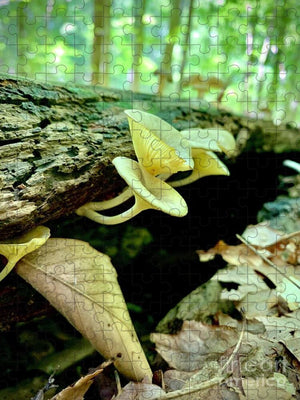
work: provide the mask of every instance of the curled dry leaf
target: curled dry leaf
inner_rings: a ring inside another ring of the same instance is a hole
[[[95,377],[101,373],[102,373],[103,369],[105,368],[113,362],[111,361],[107,361],[101,365],[99,369],[96,370],[96,371],[81,378],[74,384],[69,386],[53,397],[49,400],[83,400],[85,394],[93,382]]]
[[[95,348],[106,358],[116,358],[115,367],[130,380],[142,380],[145,376],[152,377],[151,371],[132,324],[127,307],[117,280],[117,274],[108,257],[94,249],[83,241],[68,239],[49,239],[46,245],[22,259],[18,264],[16,268],[17,273],[27,281],[46,298],[58,311],[62,313],[77,330],[90,341]]]
[[[14,267],[21,258],[27,254],[32,252],[37,249],[41,246],[47,241],[50,236],[50,231],[48,227],[42,226],[38,226],[25,234],[10,241],[0,243],[0,255],[4,256],[7,260],[7,263],[3,269],[0,274],[0,281],[4,279]]]
[[[194,321],[184,321],[180,332],[175,335],[152,333],[150,338],[156,345],[156,349],[161,356],[165,359],[169,366],[182,371],[193,371],[199,369],[205,361],[218,359],[228,348],[236,344],[238,340],[238,334],[236,330],[225,326],[213,326],[207,325]]]

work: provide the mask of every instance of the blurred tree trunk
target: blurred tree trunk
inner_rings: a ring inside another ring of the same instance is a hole
[[[94,34],[93,51],[91,63],[92,63],[92,84],[99,84],[104,86],[108,86],[109,80],[109,70],[110,56],[109,52],[110,30],[110,10],[111,0],[94,0]]]
[[[26,44],[28,40],[26,36],[25,23],[26,25],[26,14],[25,10],[27,3],[26,1],[20,1],[17,7],[17,33],[16,37],[17,43],[17,65],[16,74],[20,76],[26,76],[25,67],[27,61],[25,56],[26,50]],[[25,39],[25,44],[24,42]]]
[[[140,6],[138,7],[139,1],[134,8],[133,6],[134,24],[134,33],[133,54],[133,62],[132,66],[133,76],[133,92],[139,92],[140,77],[140,73],[139,68],[142,64],[143,53],[144,31],[143,16],[145,12],[146,0],[140,0]]]
[[[249,96],[249,91],[251,82],[251,78],[253,58],[253,46],[255,35],[255,29],[257,26],[258,17],[257,12],[257,7],[253,9],[245,5],[245,12],[247,15],[251,13],[248,20],[248,32],[245,37],[246,37],[246,41],[245,45],[247,58],[246,69],[244,76],[243,83],[244,89],[241,94],[241,99],[244,104],[251,104],[251,100],[252,100]]]
[[[157,73],[159,76],[159,87],[158,92],[161,96],[164,91],[167,82],[172,82],[172,69],[171,71],[173,49],[175,44],[178,39],[180,24],[180,19],[182,10],[180,7],[180,0],[171,0],[171,10],[169,26],[169,33],[167,37],[167,41],[164,52],[164,56],[162,62],[161,62],[159,71]]]
[[[183,80],[184,76],[184,70],[186,63],[187,55],[187,51],[190,46],[189,46],[191,30],[192,14],[193,8],[193,4],[194,0],[189,0],[188,17],[187,27],[186,31],[183,36],[182,45],[182,47],[183,51],[181,64],[180,69],[180,79],[178,89],[180,92],[181,88],[181,84]]]
[[[272,34],[270,45],[274,45],[274,53],[272,66],[273,68],[273,75],[271,84],[269,88],[270,98],[270,102],[272,105],[272,110],[275,112],[280,110],[281,106],[282,99],[278,96],[278,92],[280,88],[281,79],[280,78],[280,66],[284,64],[286,58],[285,53],[282,49],[286,35],[286,30],[287,28],[286,23],[286,19],[282,16],[279,17],[277,14],[277,5],[275,5],[273,12],[273,17],[270,24],[270,31],[274,33]]]
[[[257,102],[258,110],[266,109],[267,105],[268,104],[264,104],[263,101],[262,91],[265,78],[265,63],[267,59],[269,53],[270,47],[270,38],[266,37],[263,42],[262,48],[261,49],[261,53],[258,62],[258,71],[257,78],[258,82],[257,89]]]

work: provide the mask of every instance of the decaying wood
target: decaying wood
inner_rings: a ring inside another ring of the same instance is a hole
[[[111,162],[113,158],[120,155],[134,157],[134,153],[128,130],[127,120],[123,110],[129,108],[136,108],[155,113],[169,122],[179,129],[198,126],[203,128],[215,126],[224,127],[240,139],[240,148],[244,151],[265,151],[284,152],[300,150],[300,139],[299,130],[281,125],[276,127],[272,123],[232,115],[226,111],[205,109],[200,102],[181,101],[148,95],[135,94],[114,90],[105,90],[101,87],[57,86],[1,75],[0,83],[0,239],[7,239],[18,235],[35,226],[71,213],[84,203],[96,199],[106,199],[118,193],[125,185],[116,172]]]

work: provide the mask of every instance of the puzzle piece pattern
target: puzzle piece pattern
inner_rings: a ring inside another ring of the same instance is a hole
[[[165,94],[173,101],[176,97],[187,99],[196,106],[203,103],[204,99],[197,99],[197,93],[212,105],[234,108],[254,118],[273,118],[276,123],[296,118],[300,99],[299,90],[299,69],[297,61],[299,34],[297,22],[297,9],[292,0],[285,5],[275,6],[256,2],[243,6],[234,6],[229,3],[213,7],[206,6],[198,0],[194,0],[191,19],[192,35],[187,39],[189,20],[188,7],[175,8],[177,3],[171,0],[162,1],[155,5],[145,4],[141,0],[132,6],[115,4],[112,0],[106,0],[105,7],[110,7],[110,13],[106,18],[111,31],[107,43],[103,43],[101,51],[108,80],[101,71],[98,75],[100,85],[107,81],[111,87],[117,87],[129,91],[133,88],[134,74],[138,74],[140,91],[158,93],[158,78],[155,72],[161,70],[167,42],[173,41],[174,45],[171,68],[173,80]],[[10,2],[3,0],[0,4],[0,34],[2,41],[2,58],[0,54],[0,71],[32,77],[45,81],[64,81],[88,84],[92,82],[91,63],[93,52],[94,19],[92,2],[81,0],[66,2],[52,1],[46,7],[23,2]],[[187,62],[182,77],[182,81],[201,75],[202,89],[197,89],[195,84],[178,86],[184,48],[186,52]],[[176,35],[168,37],[170,16],[176,13],[181,19]],[[224,95],[218,100],[220,89],[210,83],[210,79],[217,79],[225,85]],[[143,27],[142,37],[137,35],[137,20]],[[141,50],[141,57],[136,57],[138,46]],[[267,103],[259,100],[268,96]],[[259,32],[260,26],[267,27]],[[32,68],[36,70],[33,77]],[[7,63],[8,58],[13,62]]]
[[[192,38],[187,49],[188,65],[184,73],[184,78],[189,79],[190,75],[201,73],[204,84],[216,75],[223,82],[231,81],[229,87],[221,101],[223,107],[232,102],[241,105],[244,112],[257,119],[269,110],[258,110],[257,101],[252,99],[250,94],[255,86],[262,87],[265,92],[273,96],[271,102],[276,113],[276,122],[279,123],[286,118],[286,103],[290,104],[292,109],[297,111],[299,100],[299,68],[296,63],[286,64],[285,49],[292,45],[298,48],[299,38],[296,33],[279,35],[277,46],[269,44],[275,33],[273,12],[267,10],[263,19],[270,25],[270,38],[263,41],[263,46],[252,34],[254,23],[253,13],[261,12],[260,3],[256,2],[254,6],[249,7],[242,12],[237,8],[225,8],[192,17],[192,26],[199,25],[199,36]],[[92,3],[80,0],[73,7],[62,6],[50,1],[46,11],[42,8],[34,13],[27,13],[26,4],[21,4],[18,9],[11,8],[11,4],[0,3],[0,18],[2,26],[8,28],[1,31],[2,45],[16,53],[16,64],[8,64],[5,54],[1,57],[1,71],[16,74],[29,74],[27,66],[35,56],[41,67],[35,75],[36,79],[46,81],[64,80],[68,82],[91,83],[91,76],[86,67],[90,62],[93,51],[92,40],[93,32]],[[146,33],[154,39],[151,43],[146,42],[142,49],[142,57],[135,72],[130,68],[126,68],[123,62],[124,54],[133,57],[134,26],[134,17],[139,14],[140,3],[129,9],[109,3],[113,7],[111,17],[115,17],[111,40],[102,47],[109,67],[110,82],[126,91],[132,91],[133,73],[139,74],[141,88],[146,88],[145,84],[149,84],[152,92],[157,93],[157,78],[153,73],[163,58],[168,31],[169,16],[167,12],[171,0],[161,1],[156,11],[145,15],[143,21]],[[160,272],[146,277],[141,274],[141,286],[138,295],[142,295],[142,283],[155,285],[158,280],[162,280],[164,289],[157,301],[157,308],[166,296],[171,296],[173,288],[169,276],[173,271],[168,270],[168,274]],[[277,92],[274,91],[274,81],[276,77],[270,69],[264,68],[263,57],[276,57],[278,53],[279,70],[282,67],[282,84]],[[203,104],[203,100],[196,99],[194,88],[185,86],[180,94],[176,88],[168,93],[170,101],[175,101],[185,95],[193,108]],[[181,10],[182,23],[179,34],[174,39],[177,51],[187,30],[188,16],[187,10]],[[291,19],[295,18],[296,10],[292,6],[287,9],[277,6],[278,19],[283,12],[289,13]],[[284,82],[292,76],[295,83],[295,91],[287,92],[284,88]],[[172,233],[169,225],[165,220],[161,222],[162,239]],[[207,106],[216,105],[217,88],[209,85],[208,92],[213,100]],[[180,70],[180,53],[172,65],[172,75],[176,77]],[[245,64],[235,61],[235,55],[240,54],[245,47],[245,42],[247,49]],[[201,229],[207,228],[210,222],[201,214]],[[240,206],[247,212],[248,206],[248,196],[241,200]],[[214,58],[214,67],[209,70],[205,67],[206,60]],[[181,267],[176,273],[186,276],[186,267],[183,261]],[[218,199],[213,195],[210,201],[211,207],[217,208]],[[73,64],[65,63],[65,55],[73,56]],[[185,226],[181,234],[186,237],[192,232]],[[57,35],[48,35],[48,31],[57,29]],[[178,248],[186,246],[186,240],[178,243]],[[232,36],[224,29],[232,26]],[[30,39],[28,32],[34,33],[34,40]],[[200,2],[195,1],[195,9],[200,6]],[[18,166],[20,172],[24,168],[20,162]],[[193,225],[192,231],[200,228]],[[60,21],[59,29],[54,27]],[[117,20],[124,21],[118,26]],[[188,195],[193,196],[192,188]],[[200,37],[205,32],[204,40]],[[123,53],[117,52],[121,48]]]

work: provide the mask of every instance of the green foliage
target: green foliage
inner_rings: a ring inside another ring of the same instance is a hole
[[[200,74],[205,77],[215,76],[229,83],[224,99],[224,106],[239,112],[245,112],[262,117],[272,117],[276,122],[297,120],[297,109],[299,101],[299,93],[295,86],[295,78],[299,62],[296,45],[299,41],[299,33],[297,29],[297,8],[295,0],[258,1],[250,0],[246,3],[235,0],[207,1],[194,0],[191,31],[184,75]],[[90,0],[57,0],[53,2],[21,1],[6,0],[0,7],[0,72],[22,75],[40,80],[83,83],[91,83],[91,55],[93,51],[94,26],[93,21],[94,2]],[[139,91],[151,93],[157,89],[157,76],[153,74],[162,64],[166,43],[174,43],[172,62],[173,83],[168,84],[165,95],[171,94],[178,91],[178,81],[183,78],[179,73],[183,52],[182,44],[187,25],[189,2],[181,2],[181,22],[175,35],[169,35],[169,23],[175,1],[166,0],[157,2],[146,0],[143,22],[143,55],[134,69],[134,43],[136,35],[135,16],[139,15],[142,3],[131,0],[122,1],[122,5],[115,0],[111,7],[110,37],[109,50],[110,56],[109,71],[111,87],[132,90],[132,70],[141,75]],[[179,94],[184,98],[196,97],[196,91],[192,88],[186,88]],[[216,93],[212,89],[204,96],[207,101],[216,101]]]

